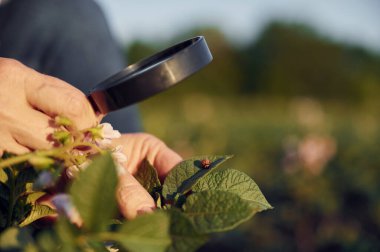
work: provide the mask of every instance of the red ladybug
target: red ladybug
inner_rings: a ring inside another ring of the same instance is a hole
[[[203,168],[205,168],[206,169],[210,167],[211,161],[207,159],[205,159],[201,160],[202,169]]]

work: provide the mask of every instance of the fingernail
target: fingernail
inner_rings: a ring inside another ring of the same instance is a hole
[[[153,213],[154,209],[153,207],[145,207],[141,208],[141,209],[137,211],[137,214],[138,216],[146,214]]]

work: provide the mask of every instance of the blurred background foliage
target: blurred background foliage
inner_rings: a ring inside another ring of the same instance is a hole
[[[360,47],[339,43],[318,34],[305,25],[277,21],[268,24],[258,37],[244,45],[237,45],[227,40],[221,32],[212,27],[198,28],[182,34],[159,45],[138,41],[128,45],[125,52],[129,62],[134,62],[185,38],[200,34],[204,35],[214,56],[212,64],[177,87],[141,103],[142,118],[147,132],[157,135],[184,157],[202,154],[234,154],[235,158],[228,163],[231,167],[245,171],[253,177],[275,209],[258,215],[252,221],[233,232],[215,238],[200,251],[380,251],[380,131],[379,127],[380,117],[380,55]]]

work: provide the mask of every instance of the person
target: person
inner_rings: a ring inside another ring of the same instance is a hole
[[[92,0],[9,0],[0,4],[0,150],[21,154],[32,150],[52,148],[47,136],[55,130],[50,123],[56,114],[69,117],[80,130],[97,124],[104,115],[95,114],[85,95],[93,86],[126,66],[120,49],[112,37],[101,8]],[[117,195],[121,211],[126,218],[133,218],[139,214],[151,212],[155,205],[154,201],[133,176],[143,159],[147,158],[157,169],[160,176],[164,177],[174,165],[181,161],[181,157],[157,138],[145,133],[136,133],[141,131],[137,108],[132,106],[106,116],[104,120],[111,123],[114,127],[124,133],[121,138],[116,140],[115,145],[123,144],[128,160],[125,167],[128,172],[120,177]]]

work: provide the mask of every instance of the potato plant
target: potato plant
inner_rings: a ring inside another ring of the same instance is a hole
[[[57,118],[57,124],[63,129],[55,134],[55,140],[59,143],[57,147],[46,151],[41,150],[18,156],[4,153],[0,162],[0,251],[194,251],[203,245],[211,234],[231,230],[243,222],[249,220],[255,213],[272,208],[265,198],[256,184],[249,176],[240,171],[226,168],[221,165],[232,156],[200,156],[185,160],[174,167],[161,183],[155,168],[145,159],[135,177],[151,195],[156,203],[156,209],[153,213],[142,215],[132,220],[118,218],[117,202],[115,197],[118,178],[118,169],[120,165],[113,155],[114,150],[102,147],[101,141],[107,140],[108,135],[101,131],[107,127],[97,127],[80,132],[70,128],[70,122],[63,118]],[[52,192],[53,188],[57,189],[66,175],[72,174],[72,180],[50,200],[55,207],[39,200]],[[43,228],[35,224],[40,218],[58,216],[55,223]]]

